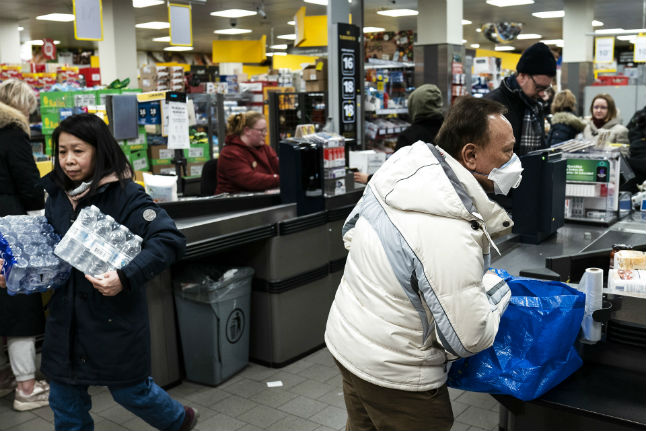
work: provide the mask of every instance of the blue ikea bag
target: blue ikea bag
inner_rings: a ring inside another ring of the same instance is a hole
[[[584,312],[585,294],[560,282],[514,277],[504,271],[495,270],[509,285],[512,295],[508,307],[501,318],[499,328],[493,346],[471,357],[457,360],[451,367],[447,383],[449,387],[471,391],[511,395],[523,401],[536,399],[568,377],[582,365],[582,361],[573,346],[580,328]]]

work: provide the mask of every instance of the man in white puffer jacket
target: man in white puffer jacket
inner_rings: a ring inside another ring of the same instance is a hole
[[[470,356],[491,346],[497,333],[499,322],[512,294],[502,279],[488,272],[490,246],[496,247],[491,239],[511,230],[512,222],[507,213],[488,198],[486,192],[506,193],[520,183],[522,167],[513,150],[515,140],[510,123],[503,116],[504,106],[494,101],[464,97],[452,107],[436,139],[437,147],[420,141],[398,151],[374,174],[363,195],[344,225],[343,238],[349,252],[344,273],[328,318],[325,340],[342,373],[349,430],[449,430],[454,420],[446,383],[449,360]]]

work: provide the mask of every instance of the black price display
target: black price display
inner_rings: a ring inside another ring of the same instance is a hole
[[[342,56],[341,63],[342,71],[343,75],[353,75],[355,70],[355,66],[354,55],[351,53],[343,53]]]
[[[348,77],[344,77],[342,83],[342,96],[345,100],[347,98],[351,98],[355,97],[355,83],[354,78]]]
[[[343,109],[343,123],[354,123],[356,119],[356,108],[354,100],[346,100],[343,103],[342,111]]]

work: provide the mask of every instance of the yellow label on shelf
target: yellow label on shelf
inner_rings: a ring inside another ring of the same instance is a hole
[[[138,93],[136,97],[138,102],[147,102],[152,101],[165,100],[167,91],[154,91],[156,92],[152,92]]]

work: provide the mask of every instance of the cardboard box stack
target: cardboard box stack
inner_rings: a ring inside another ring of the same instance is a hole
[[[307,92],[327,91],[327,59],[318,59],[315,65],[311,65],[304,68],[303,73],[303,78],[305,82]]]
[[[165,66],[145,65],[139,69],[139,86],[144,92],[157,91],[165,91],[170,89],[170,74],[169,67]]]
[[[185,90],[184,68],[181,66],[169,66],[169,89],[172,91],[184,92]]]

